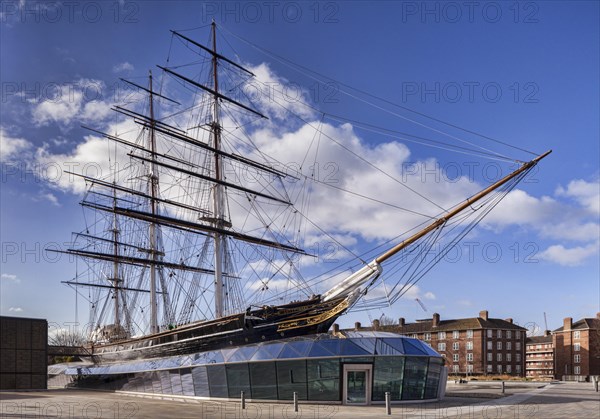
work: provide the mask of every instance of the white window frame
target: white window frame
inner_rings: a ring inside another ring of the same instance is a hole
[[[507,353],[506,356],[506,360],[507,362],[511,362],[512,360],[512,355],[511,353]]]
[[[491,329],[487,329],[487,336],[488,338],[492,338],[493,336],[493,330]]]
[[[473,371],[473,364],[467,364],[467,371],[468,373],[472,373]]]
[[[455,351],[459,350],[459,342],[453,342],[452,346]]]
[[[574,357],[574,363],[580,363],[581,361],[581,355],[579,354],[575,354]]]
[[[491,373],[493,370],[493,366],[490,364],[488,364],[487,367],[487,372]]]
[[[581,373],[581,368],[578,364],[577,366],[574,366],[574,374],[576,375],[580,375]]]
[[[516,371],[517,373],[521,373],[521,365],[519,364],[517,365],[516,366]]]
[[[458,331],[453,331],[452,334],[453,339],[459,339],[460,337],[460,332]]]
[[[444,332],[438,332],[438,340],[445,340],[446,338],[446,333]]]
[[[502,350],[502,343],[501,341],[497,341],[497,350]]]
[[[459,362],[459,354],[453,354],[453,362]]]
[[[521,355],[522,354],[518,353],[516,355],[516,362],[520,362],[521,360]]]
[[[497,362],[502,362],[502,353],[497,353],[497,357],[496,358]]]
[[[521,342],[516,342],[516,350],[519,351],[521,350]]]
[[[510,374],[511,372],[512,374],[512,368],[510,364],[506,365],[506,372]]]
[[[439,344],[438,342],[438,351],[445,351],[446,349],[446,344],[444,342],[440,342]]]
[[[493,354],[490,352],[488,352],[487,355],[487,360],[488,362],[492,362],[493,358]]]
[[[510,342],[507,342],[506,347],[507,350],[511,350],[512,348],[512,342],[508,341]]]
[[[453,365],[453,372],[458,373],[459,371],[459,365]]]
[[[574,343],[573,346],[573,350],[576,351],[580,351],[581,349],[581,344],[579,343]]]
[[[428,332],[424,334],[424,340],[427,341],[431,341],[431,334],[432,333]]]
[[[473,353],[469,353],[471,352],[467,353],[467,360],[468,362],[472,362],[473,360]]]
[[[467,329],[466,336],[468,338],[473,338],[473,333],[475,332],[471,329],[469,329],[468,331]]]
[[[498,364],[497,367],[497,372],[500,374],[502,374],[502,365]]]
[[[573,338],[576,339],[580,339],[580,331],[578,330],[576,331],[574,331]]]
[[[502,331],[503,330],[499,329],[497,331],[497,337],[498,339],[502,339]]]
[[[487,348],[488,350],[492,350],[493,348],[493,343],[492,341],[488,341],[487,344]]]
[[[469,350],[473,350],[473,342],[471,341],[467,341],[466,345],[466,349]]]

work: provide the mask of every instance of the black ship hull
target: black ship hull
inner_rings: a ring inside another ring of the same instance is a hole
[[[327,332],[336,319],[349,308],[348,298],[339,298],[324,302],[318,297],[312,299],[280,306],[266,306],[257,310],[252,310],[214,320],[190,324],[168,331],[142,337],[89,347],[94,363],[113,362],[135,359],[154,358],[194,353],[278,339]]]

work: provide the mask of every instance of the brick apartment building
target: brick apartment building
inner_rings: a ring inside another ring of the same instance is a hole
[[[572,318],[565,318],[562,327],[557,329],[552,332],[555,355],[554,366],[554,372],[555,378],[564,379],[586,380],[591,375],[600,376],[600,313],[597,313],[596,318],[584,318],[573,323]]]
[[[553,337],[548,329],[546,330],[543,336],[528,337],[526,340],[526,376],[529,378],[554,378],[554,348]]]
[[[526,329],[513,323],[512,319],[502,319],[490,318],[487,311],[481,311],[478,317],[460,319],[442,320],[438,313],[434,313],[431,319],[418,320],[414,323],[405,323],[404,319],[400,317],[398,325],[381,327],[381,330],[391,331],[422,340],[426,342],[446,359],[446,364],[451,374],[508,374],[525,376],[525,349]],[[379,327],[378,322],[374,322],[374,326]]]

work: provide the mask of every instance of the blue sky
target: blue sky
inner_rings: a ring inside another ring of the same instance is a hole
[[[61,247],[84,225],[78,203],[81,198],[56,168],[64,169],[65,156],[75,156],[84,140],[79,121],[106,124],[106,108],[119,76],[141,81],[149,69],[166,61],[171,41],[169,30],[204,26],[214,18],[232,47],[251,67],[266,63],[280,81],[300,86],[320,110],[402,131],[410,130],[409,122],[344,94],[343,83],[434,117],[535,152],[555,150],[516,194],[461,246],[462,255],[456,263],[442,263],[418,284],[418,289],[390,308],[345,316],[339,320],[345,326],[381,316],[420,318],[439,312],[443,318],[470,317],[487,308],[492,317],[513,318],[521,324],[543,324],[545,311],[551,329],[560,326],[563,317],[590,317],[600,310],[598,239],[600,195],[599,6],[597,2],[280,2],[83,2],[72,5],[51,2],[3,1],[1,13],[2,155],[1,228],[2,253],[1,314],[47,318],[58,323],[74,321],[74,294],[59,282],[73,277],[75,266],[65,257],[50,256],[41,250],[54,243]],[[409,161],[422,162],[432,158],[448,170],[459,167],[463,176],[472,167],[477,181],[496,168],[490,161],[478,160],[479,166],[468,166],[474,158],[408,143]],[[332,91],[239,40],[237,36],[334,79]],[[385,138],[355,129],[366,150],[374,150]],[[371,244],[366,227],[353,230],[356,249]],[[523,160],[529,155],[492,143],[481,144]],[[430,310],[426,314],[414,301],[418,296]],[[54,101],[57,90],[70,96]],[[485,252],[500,249],[500,257]],[[202,38],[206,32],[189,32]]]

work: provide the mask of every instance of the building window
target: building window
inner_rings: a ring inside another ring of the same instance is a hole
[[[467,361],[472,362],[473,360],[473,353],[467,353]]]
[[[459,371],[459,365],[453,365],[453,372],[458,373]]]
[[[501,339],[502,337],[502,330],[498,329],[500,330],[497,330],[497,338]]]
[[[488,341],[487,344],[487,348],[488,350],[492,350],[493,349],[493,345],[492,341]]]
[[[574,362],[576,363],[580,363],[581,357],[581,355],[577,354],[575,355],[574,356]]]
[[[487,355],[487,360],[488,362],[492,362],[493,356],[494,355],[490,352],[488,352]]]
[[[510,342],[507,342],[506,348],[507,350],[511,350],[512,348],[512,342],[508,341]]]
[[[413,334],[410,336],[414,339],[418,339],[418,335],[417,334]]]
[[[517,331],[519,330],[515,331],[515,338],[518,339],[520,338],[520,335],[521,331]]]
[[[469,350],[473,350],[473,343],[472,341],[468,341],[466,345],[468,351]]]
[[[521,344],[520,342],[516,342],[516,350],[519,351],[521,350]]]
[[[506,359],[509,363],[512,359],[511,353],[507,353],[506,355]]]
[[[468,364],[467,367],[467,371],[468,373],[472,373],[473,371],[473,366],[472,364]]]
[[[453,345],[453,350],[459,350],[459,342],[454,342]]]
[[[580,339],[580,331],[574,331],[574,333],[573,338],[576,339]]]
[[[453,331],[453,339],[459,339],[460,337],[460,332],[458,331]]]
[[[509,330],[507,330],[506,333],[506,338],[509,339],[512,337],[512,332]]]
[[[521,372],[521,365],[516,365],[516,372],[519,373]]]
[[[497,350],[502,350],[502,343],[503,342],[499,341],[497,343]]]
[[[497,371],[500,375],[502,372],[502,365],[497,365]]]
[[[580,375],[581,373],[581,367],[579,366],[574,366],[574,374],[576,375]]]
[[[497,353],[497,362],[501,362],[502,360],[502,355],[501,353]]]
[[[424,334],[424,340],[427,341],[431,341],[431,333],[428,332]]]
[[[511,370],[511,366],[510,364],[506,366],[506,372],[510,374],[512,372]]]
[[[438,338],[439,340],[443,340],[446,339],[446,333],[444,332],[438,332]]]
[[[453,362],[459,362],[459,354],[453,354]]]
[[[488,364],[487,367],[487,372],[491,373],[492,371],[492,365]]]
[[[518,353],[516,355],[516,360],[517,362],[521,362],[521,355],[522,354]]]
[[[446,344],[444,343],[438,343],[438,351],[445,351],[446,349]]]
[[[467,330],[466,335],[467,338],[473,338],[473,330]]]
[[[581,347],[580,343],[574,343],[574,351],[580,351]]]
[[[488,338],[492,338],[492,331],[493,330],[489,329],[487,331],[487,336]]]

